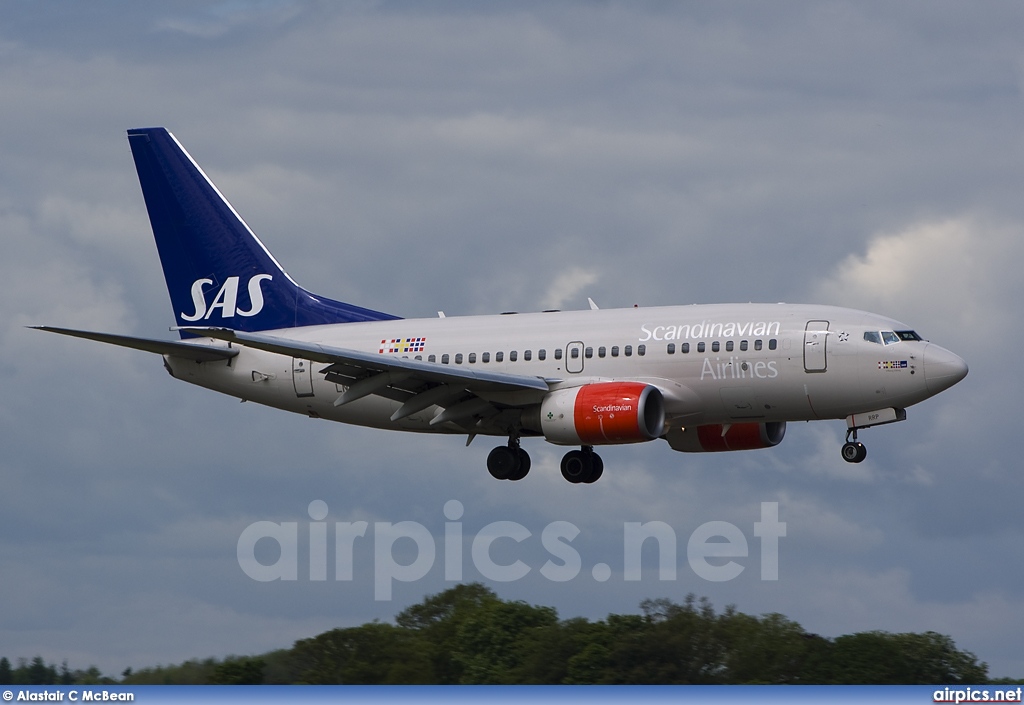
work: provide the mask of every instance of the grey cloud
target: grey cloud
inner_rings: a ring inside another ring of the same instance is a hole
[[[495,519],[521,522],[535,536],[499,551],[534,568],[525,580],[495,586],[503,596],[556,606],[564,617],[632,611],[641,598],[699,593],[751,612],[781,612],[826,635],[875,628],[946,631],[991,664],[993,674],[1020,676],[1021,585],[1015,380],[1004,351],[1021,349],[1017,234],[1021,231],[1020,16],[1014,3],[994,3],[982,14],[956,3],[728,5],[540,4],[481,9],[458,5],[263,3],[175,3],[160,9],[111,1],[85,11],[43,2],[0,9],[0,88],[5,129],[0,136],[0,271],[9,293],[1,300],[0,549],[6,576],[0,586],[0,654],[98,665],[108,672],[201,656],[271,649],[326,629],[381,618],[446,587],[440,565],[420,582],[396,585],[393,603],[373,601],[372,545],[358,547],[354,582],[255,584],[235,563],[236,537],[254,520],[307,522],[309,501],[327,501],[329,521],[419,521],[441,539],[445,501],[461,500],[467,537]],[[523,483],[495,483],[483,469],[487,439],[423,438],[327,424],[268,410],[177,383],[165,374],[158,358],[24,330],[24,324],[47,323],[159,336],[173,323],[123,129],[154,124],[168,125],[297,280],[323,294],[404,315],[458,314],[584,306],[589,295],[604,307],[732,300],[817,300],[865,307],[903,320],[968,359],[972,372],[962,384],[910,411],[908,422],[865,432],[870,458],[855,468],[839,459],[842,423],[793,424],[779,449],[722,456],[677,455],[661,443],[607,450],[605,478],[590,488],[569,487],[556,473],[559,449],[528,441],[535,469]],[[686,566],[684,541],[702,522],[732,521],[746,533],[752,555],[739,579],[722,585],[702,581]],[[642,521],[666,521],[679,536],[679,579],[622,580],[622,526]],[[542,580],[540,533],[552,520],[576,523],[583,571],[567,584]],[[787,529],[777,584],[758,581],[752,528],[762,501],[778,501]],[[589,572],[598,561],[612,566],[612,578],[599,584]]]

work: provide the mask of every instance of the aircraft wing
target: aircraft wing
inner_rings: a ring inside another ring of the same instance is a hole
[[[101,342],[163,355],[171,355],[201,362],[222,361],[238,356],[238,349],[215,347],[200,343],[191,343],[160,340],[47,326],[30,326],[30,328]]]
[[[445,410],[433,419],[433,424],[449,421],[457,422],[468,417],[497,413],[502,406],[517,406],[525,401],[535,402],[559,380],[452,366],[401,357],[371,353],[258,333],[206,327],[185,327],[186,332],[217,339],[278,354],[306,359],[329,365],[320,371],[328,380],[348,387],[334,403],[339,406],[371,394],[383,396],[403,403],[391,419],[398,420],[432,405],[440,406]]]

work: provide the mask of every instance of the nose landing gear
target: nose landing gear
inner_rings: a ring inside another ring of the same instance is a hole
[[[867,457],[867,450],[863,443],[857,441],[857,427],[847,430],[846,440],[841,450],[841,455],[846,462],[853,463],[860,463]]]

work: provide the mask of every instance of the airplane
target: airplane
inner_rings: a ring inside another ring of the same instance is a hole
[[[906,408],[946,390],[964,378],[969,368],[961,357],[919,336],[911,327],[884,316],[836,306],[746,303],[600,309],[590,300],[590,309],[410,319],[318,296],[301,287],[287,273],[174,136],[160,127],[128,130],[128,137],[175,315],[179,340],[164,340],[46,326],[34,328],[159,354],[172,377],[248,401],[321,419],[391,430],[464,435],[467,446],[478,435],[508,438],[489,452],[485,466],[493,478],[516,481],[526,477],[532,462],[520,439],[534,437],[572,448],[563,457],[559,469],[568,482],[590,484],[603,476],[604,464],[594,447],[662,440],[681,452],[715,452],[771,448],[783,440],[788,422],[845,419],[848,431],[840,452],[846,462],[861,463],[868,453],[857,431],[906,419]]]

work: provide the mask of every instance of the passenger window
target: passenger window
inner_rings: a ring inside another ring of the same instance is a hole
[[[746,340],[741,340],[740,343],[740,350],[743,351],[747,351],[748,349],[748,341]]]
[[[468,356],[468,361],[471,365],[472,364],[476,362],[476,353],[470,353]]]
[[[775,339],[770,339],[769,342],[769,350],[776,350],[777,348],[777,340]]]
[[[546,349],[539,349],[538,352],[538,360],[542,361],[546,359]]]
[[[762,350],[763,345],[763,341],[759,339],[757,339],[754,343],[754,347],[755,351],[759,351]]]
[[[585,358],[590,359],[593,357],[593,348],[591,347],[586,347],[584,352]]]
[[[462,364],[463,360],[463,354],[458,352],[455,356],[455,364]]]
[[[502,362],[504,358],[504,353],[501,351],[495,353],[495,362]]]
[[[560,348],[555,350],[554,355],[554,359],[557,360],[561,360],[562,358],[562,348],[561,350]]]
[[[680,349],[684,355],[690,352],[690,344],[688,343],[684,343],[680,346],[679,350]]]
[[[644,356],[646,353],[646,345],[642,344],[637,346],[637,352],[638,356]]]
[[[416,355],[414,359],[422,361],[422,355],[418,355],[420,354]]]
[[[715,352],[719,352],[720,350],[720,344],[717,340],[712,343],[712,351]]]
[[[880,334],[875,331],[866,331],[863,336],[864,340],[871,343],[878,344],[882,343]]]
[[[524,351],[524,360],[529,362],[532,358],[532,350],[528,350],[530,349]]]
[[[431,353],[428,357],[428,362],[432,363],[436,362],[436,355]]]
[[[619,347],[617,346],[612,346],[611,351],[611,356],[616,358],[619,354]]]
[[[598,348],[598,357],[603,359],[606,355],[606,349],[603,345]]]
[[[734,349],[734,344],[732,340],[726,342],[726,351],[731,353]]]
[[[667,353],[670,354],[675,354],[676,348],[675,344],[673,343],[668,343],[667,346]]]
[[[570,354],[573,359],[578,359],[579,357],[579,349],[575,347],[571,349]]]
[[[626,357],[632,356],[632,347],[631,345],[628,345],[624,346],[624,356],[628,356]]]
[[[514,350],[509,352],[509,358],[510,362],[514,362],[517,361],[517,351]]]
[[[488,352],[484,352],[481,359],[483,363],[488,363],[490,360],[490,353]]]
[[[697,351],[700,353],[704,353],[706,348],[705,346],[705,342],[702,341],[697,344]]]
[[[445,353],[446,354],[442,354],[441,361],[442,364],[449,364],[450,358],[449,354]]]

